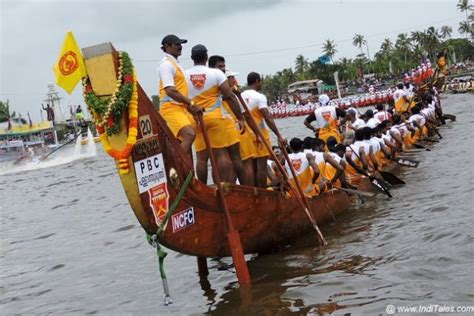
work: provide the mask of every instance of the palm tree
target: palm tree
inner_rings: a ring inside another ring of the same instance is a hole
[[[469,26],[468,13],[468,11],[472,11],[473,9],[472,5],[470,3],[469,5],[469,0],[459,0],[457,7],[461,12],[465,12],[466,16],[466,20],[462,22],[460,22],[460,26],[458,30],[460,31],[460,33],[466,33],[466,38],[467,38],[469,33],[472,33],[472,31],[465,31],[467,30],[465,29],[470,30],[470,27],[466,28],[466,25]],[[462,28],[464,32],[461,32],[461,30]],[[462,23],[465,22],[464,24]]]
[[[407,56],[409,52],[410,52],[412,47],[411,40],[406,33],[402,33],[398,35],[397,40],[395,44],[395,46],[398,50],[404,54],[404,59],[405,65],[407,62]]]
[[[11,115],[10,116],[9,101],[8,99],[6,102],[0,101],[0,123],[8,121],[10,117],[13,117],[14,115],[15,114]]]
[[[363,54],[362,47],[362,46],[366,44],[366,40],[365,40],[363,35],[359,34],[355,34],[355,36],[353,38],[353,45],[360,48],[361,50],[361,54]]]
[[[327,39],[323,45],[323,49],[322,50],[326,55],[330,57],[332,64],[333,62],[333,56],[337,53],[336,46],[334,43],[334,41]]]
[[[381,45],[380,50],[381,48],[382,54],[387,55],[388,55],[393,48],[393,44],[391,40],[389,38],[385,38]]]
[[[472,30],[472,28],[469,22],[465,21],[461,21],[459,25],[458,31],[462,34],[466,34],[466,39],[470,33],[471,34],[474,30]]]
[[[295,72],[299,74],[302,74],[307,71],[308,67],[308,60],[301,54],[297,56],[295,62]]]
[[[440,37],[444,39],[449,38],[451,35],[453,30],[452,29],[450,26],[445,26],[447,25],[443,26],[442,26],[440,30]]]

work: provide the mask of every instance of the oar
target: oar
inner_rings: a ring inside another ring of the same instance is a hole
[[[227,237],[230,249],[237,275],[240,284],[250,284],[250,276],[247,265],[245,260],[244,253],[239,233],[234,227],[223,191],[219,173],[218,172],[217,165],[211,146],[207,130],[203,118],[202,113],[198,113],[197,117],[199,121],[205,142],[208,150],[212,168],[212,172],[215,180],[219,198],[224,211],[228,229]]]
[[[406,158],[402,156],[397,156],[397,157],[390,159],[393,161],[402,166],[410,167],[413,168],[417,168],[420,162],[420,161],[415,160]]]
[[[363,191],[361,190],[357,190],[345,188],[334,186],[333,186],[335,189],[349,193],[354,194],[365,197],[372,197],[376,194],[372,192]]]
[[[406,184],[404,181],[393,174],[389,172],[385,171],[380,171],[381,176],[390,184],[393,185],[402,185]]]
[[[420,149],[423,149],[427,151],[431,151],[430,149],[422,145],[417,143],[413,143],[413,145],[412,143],[413,147]]]
[[[371,176],[367,173],[361,173],[364,175],[368,177],[373,185],[378,188],[389,197],[392,198],[392,196],[389,191],[383,180],[375,177],[376,176]],[[349,144],[349,146],[350,150],[354,153],[359,160],[359,161],[363,162],[362,161],[360,157],[353,149]]]
[[[74,138],[59,146],[53,150],[48,153],[44,155],[39,158],[40,160],[44,160],[50,156],[52,154],[60,149],[76,140],[81,134],[82,133],[78,133]]]
[[[327,243],[318,226],[310,210],[309,204],[306,199],[302,191],[296,189],[290,184],[288,175],[278,159],[272,149],[263,136],[259,128],[257,128],[256,131],[258,135],[255,135],[261,139],[265,147],[274,160],[277,167],[287,184],[290,188],[292,190],[293,194],[307,216],[316,232],[319,240],[325,246]],[[257,126],[253,118],[245,101],[241,96],[240,92],[236,91],[236,95],[245,111],[249,114],[249,118],[253,123],[253,125]],[[297,188],[302,189],[299,186],[299,182],[295,176],[295,181]],[[285,159],[287,159],[287,155],[286,151],[285,146],[281,146],[282,150],[286,154]],[[291,163],[288,162],[290,169],[294,172]]]
[[[439,141],[439,140],[431,138],[423,138],[425,139],[421,139],[421,141],[431,142],[434,143],[438,143]]]

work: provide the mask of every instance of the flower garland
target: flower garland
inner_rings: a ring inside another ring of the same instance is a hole
[[[118,160],[119,170],[119,174],[126,174],[130,171],[128,159],[131,153],[133,147],[136,142],[137,137],[138,133],[137,126],[138,128],[138,96],[137,81],[135,72],[133,70],[133,77],[132,92],[131,99],[128,105],[128,135],[125,148],[120,151],[112,147],[108,140],[108,136],[105,131],[100,134],[100,138],[106,152],[115,159]]]
[[[120,122],[123,112],[127,107],[132,97],[134,78],[134,69],[130,58],[126,52],[119,52],[119,58],[118,77],[116,83],[116,88],[111,97],[107,98],[99,98],[94,92],[88,76],[83,79],[83,88],[84,98],[88,108],[89,112],[93,115],[95,124],[100,134],[104,133],[106,131],[109,136],[116,134],[120,131]]]

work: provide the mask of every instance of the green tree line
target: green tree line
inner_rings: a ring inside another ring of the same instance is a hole
[[[361,50],[355,59],[341,58],[335,62],[334,58],[337,52],[337,46],[333,40],[327,39],[322,46],[322,53],[328,56],[331,62],[330,64],[323,64],[318,59],[310,61],[302,55],[296,56],[294,68],[286,68],[273,75],[265,76],[263,80],[263,91],[271,101],[286,93],[288,85],[296,81],[314,79],[320,79],[329,84],[334,84],[333,72],[338,71],[340,80],[347,81],[358,79],[360,67],[364,73],[373,73],[382,78],[389,76],[399,76],[417,66],[424,60],[429,59],[434,67],[436,63],[436,53],[444,50],[447,54],[447,59],[452,62],[454,58],[458,60],[474,60],[474,20],[473,7],[469,4],[469,0],[460,0],[457,6],[458,10],[465,13],[466,19],[460,22],[458,30],[466,38],[450,38],[453,31],[451,26],[443,26],[438,29],[432,26],[425,30],[399,34],[394,42],[389,38],[385,38],[380,47],[373,56],[370,55],[369,44],[363,34],[354,34],[352,45]]]

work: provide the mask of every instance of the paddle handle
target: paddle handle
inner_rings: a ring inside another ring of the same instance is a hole
[[[223,191],[220,176],[217,168],[217,164],[212,150],[210,141],[204,121],[202,113],[198,113],[197,117],[207,148],[211,162],[212,171],[216,184],[218,196],[224,211],[228,229],[227,235],[229,246],[240,284],[250,284],[250,276],[247,265],[245,261],[244,252],[239,233],[234,227]]]

